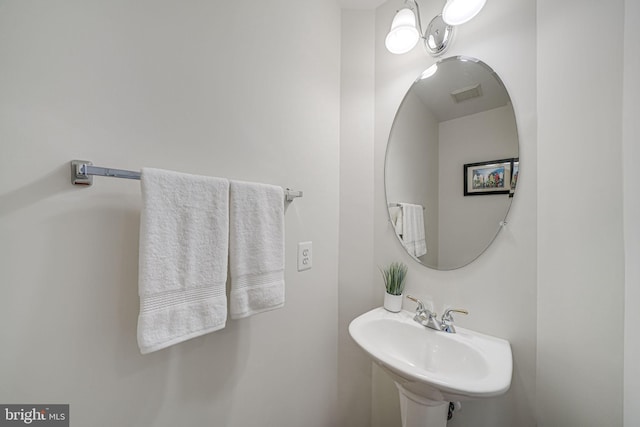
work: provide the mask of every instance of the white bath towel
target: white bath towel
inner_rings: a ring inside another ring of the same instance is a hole
[[[392,206],[388,208],[391,222],[394,227],[396,233],[400,238],[403,233],[403,219],[402,210],[401,206]]]
[[[409,254],[418,257],[426,254],[427,252],[423,209],[422,205],[418,205],[406,203],[401,203],[403,214],[403,228],[402,241]]]
[[[142,204],[140,231],[139,280],[140,312],[138,322],[138,344],[143,355],[225,327],[227,315],[226,280],[228,263],[229,197],[229,182],[225,179],[192,175],[144,167],[141,174]]]
[[[229,309],[232,320],[283,307],[285,300],[284,265],[284,193],[282,188],[272,185],[234,181],[230,181],[230,222],[229,265],[231,284]]]

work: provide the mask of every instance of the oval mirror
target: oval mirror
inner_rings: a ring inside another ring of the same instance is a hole
[[[500,78],[488,65],[476,59],[458,56],[441,60],[421,74],[407,92],[396,114],[389,137],[385,160],[385,188],[389,219],[396,235],[404,248],[414,259],[426,266],[440,270],[452,270],[466,265],[481,255],[492,242],[502,227],[513,199],[519,170],[519,144],[515,116],[509,95]]]

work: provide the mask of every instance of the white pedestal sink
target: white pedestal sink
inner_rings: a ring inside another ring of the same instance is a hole
[[[512,356],[509,341],[457,327],[455,334],[432,330],[421,325],[413,320],[414,314],[404,310],[398,313],[391,313],[381,307],[363,314],[350,323],[349,332],[356,343],[371,356],[374,362],[381,366],[393,379],[399,391],[403,427],[445,427],[449,402],[498,396],[506,392],[510,386],[512,373]]]

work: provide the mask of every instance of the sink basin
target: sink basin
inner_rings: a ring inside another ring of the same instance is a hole
[[[414,313],[403,311],[392,313],[380,307],[363,314],[352,321],[349,327],[350,335],[363,350],[393,378],[401,393],[415,402],[431,406],[444,402],[483,398],[501,395],[509,389],[512,375],[512,357],[510,345],[506,340],[479,333],[457,326],[455,334],[432,330],[421,325],[413,320]]]

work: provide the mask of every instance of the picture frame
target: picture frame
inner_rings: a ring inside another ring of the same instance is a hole
[[[511,172],[511,186],[510,190],[509,197],[513,197],[514,195],[517,184],[519,173],[519,158],[514,158],[512,163]]]
[[[464,178],[464,196],[488,195],[511,194],[512,174],[514,162],[514,158],[508,159],[504,159],[464,164],[463,168]]]

